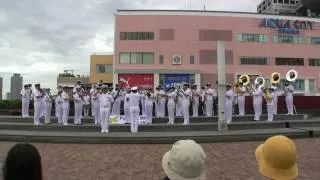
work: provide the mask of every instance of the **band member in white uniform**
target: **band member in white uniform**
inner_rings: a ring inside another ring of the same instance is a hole
[[[277,92],[278,89],[276,85],[276,84],[273,83],[271,87],[273,90],[274,96],[273,103],[274,101],[273,110],[273,114],[276,115],[277,115],[277,111],[278,97],[278,90]]]
[[[24,89],[22,89],[20,95],[21,93],[22,103],[22,117],[24,118],[29,117],[29,106],[31,95],[31,91],[29,87],[29,85],[24,85]]]
[[[183,98],[182,103],[182,110],[184,121],[183,125],[188,125],[189,123],[189,111],[190,103],[192,95],[192,93],[190,89],[189,88],[189,84],[184,84],[183,89],[181,89],[179,90],[182,95]]]
[[[271,86],[271,88],[269,88],[270,95],[270,99],[266,99],[267,106],[268,120],[266,121],[272,122],[273,120],[273,116],[274,110],[273,112],[274,102],[274,90]]]
[[[165,110],[166,98],[164,90],[161,86],[160,88],[160,92],[159,90],[158,97],[159,102],[158,106],[159,104],[158,110],[159,108],[159,117],[165,117]]]
[[[226,119],[228,124],[231,124],[232,120],[233,105],[234,93],[231,88],[231,86],[229,83],[226,87],[226,100],[225,104],[226,108],[225,106],[226,115]]]
[[[95,114],[94,108],[94,104],[93,95],[96,90],[97,85],[92,85],[92,89],[91,87],[90,92],[91,106],[91,115],[94,116]]]
[[[197,85],[193,85],[192,88],[192,99],[193,113],[193,117],[198,117],[199,107],[199,103],[201,94],[199,88],[198,90]]]
[[[145,114],[146,118],[145,116],[146,122],[148,124],[152,124],[152,118],[153,114],[152,116],[153,106],[154,98],[152,92],[151,93],[152,89],[149,89],[146,94],[145,97]]]
[[[56,99],[55,97],[55,105],[56,103],[55,108],[55,116],[58,117],[58,110],[59,112]],[[60,90],[62,93],[62,87],[58,85],[57,90],[59,94]],[[60,95],[61,95],[61,94],[60,93]],[[57,96],[58,96],[58,95],[57,94]]]
[[[205,91],[205,95],[206,103],[205,101],[206,107],[206,116],[208,116],[209,117],[214,115],[213,108],[213,102],[214,98],[216,95],[215,91],[213,91],[215,90],[211,88],[211,84],[209,83],[207,83],[207,87]]]
[[[293,115],[293,99],[294,87],[289,83],[291,82],[286,82],[285,84],[285,88],[284,92],[285,96],[285,100],[288,112],[287,116],[288,115]]]
[[[158,95],[160,90],[159,87],[156,87],[154,94],[155,104],[155,115],[158,119],[159,115],[159,96]]]
[[[100,124],[100,107],[99,96],[101,88],[100,86],[97,86],[96,89],[93,94],[92,97],[94,105],[94,109],[91,111],[93,111],[95,115],[94,116],[95,123],[96,125]]]
[[[131,90],[128,86],[127,89],[124,95],[124,113],[126,121],[126,123],[131,123],[130,118],[131,118],[130,111],[130,103],[129,103],[131,92]]]
[[[202,107],[201,108],[203,117],[204,116],[206,116],[206,112],[205,101],[205,88],[206,87],[202,86],[200,91],[201,99],[201,103]]]
[[[69,109],[70,108],[69,101],[70,98],[67,91],[67,87],[65,87],[64,86],[63,91],[61,96],[63,100],[63,125],[68,125]]]
[[[41,89],[40,88],[40,84],[35,84],[35,88],[36,88],[34,92],[34,124],[38,126],[39,124],[40,126],[40,121],[39,119],[41,115],[42,111],[42,110],[41,106],[43,101],[44,95],[44,91],[43,93]]]
[[[256,91],[252,92],[253,98],[253,105],[255,114],[254,119],[256,121],[260,121],[260,117],[262,113],[262,92],[261,88],[260,88],[258,83],[255,83],[255,87]]]
[[[176,103],[175,105],[176,96],[176,92],[174,91],[174,87],[171,87],[168,89],[168,93],[165,95],[168,97],[168,101],[167,105],[168,109],[168,114],[169,120],[168,124],[174,124],[175,109]]]
[[[176,101],[176,115],[177,117],[181,117],[183,112],[182,111],[182,105],[183,97],[181,93],[178,91],[181,89],[181,85],[180,84],[177,86],[176,93],[177,96]]]
[[[109,120],[110,114],[112,107],[113,101],[114,103],[114,98],[108,90],[108,86],[107,85],[103,85],[102,88],[102,94],[99,94],[98,96],[100,104],[100,109],[101,127],[101,133],[109,133]]]
[[[238,100],[239,112],[239,116],[244,116],[245,114],[245,95],[246,89],[243,85],[243,83],[239,83],[239,92],[237,93],[238,95]]]
[[[146,117],[144,116],[146,115],[145,112],[145,103],[146,93],[147,93],[146,89],[143,89],[141,92],[142,95],[143,93],[143,97],[141,99],[141,109],[142,113],[141,111],[142,116]]]
[[[90,97],[87,91],[84,92],[83,101],[83,113],[85,117],[88,117],[89,116],[90,102]]]
[[[136,133],[138,132],[139,114],[140,110],[139,106],[141,99],[143,95],[138,93],[137,92],[138,87],[135,87],[131,88],[131,92],[132,90],[129,101],[130,105],[130,109],[131,119],[130,117],[131,123],[131,131],[132,133]]]
[[[116,115],[120,115],[120,111],[121,99],[121,89],[120,89],[118,84],[116,84],[116,86],[114,90],[112,91],[112,95],[114,98],[114,103],[112,109],[111,115],[113,116]]]
[[[45,100],[45,107],[46,111],[45,118],[45,122],[46,124],[50,124],[51,113],[52,109],[52,98],[51,93],[49,88],[44,91],[46,91],[45,94],[44,98]]]
[[[63,100],[61,96],[62,92],[60,89],[58,92],[58,94],[55,100],[56,112],[58,120],[58,124],[63,124]]]
[[[81,88],[82,87],[78,86],[76,88],[76,93],[73,94],[74,104],[74,124],[76,125],[80,125],[81,123],[81,117],[82,113],[81,108],[82,104],[83,104],[81,95],[80,94]]]

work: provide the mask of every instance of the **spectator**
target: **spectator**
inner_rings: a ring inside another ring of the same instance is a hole
[[[8,153],[5,163],[3,167],[3,172],[4,180],[18,180],[22,179],[33,180],[42,180],[42,176],[41,159],[40,155],[38,151],[33,145],[29,144],[16,144]]]
[[[172,149],[164,154],[162,161],[163,170],[167,176],[164,180],[205,180],[205,162],[206,156],[201,146],[192,140],[181,140],[172,145]]]
[[[259,165],[259,170],[260,174],[264,176],[273,180],[293,180],[297,178],[298,174],[298,170],[296,162],[296,154],[297,154],[295,145],[293,141],[285,136],[280,135],[278,136],[274,136],[266,140],[265,143],[261,145],[256,149],[255,154],[257,161]]]

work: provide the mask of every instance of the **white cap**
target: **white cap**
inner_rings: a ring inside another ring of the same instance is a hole
[[[131,90],[133,91],[139,89],[136,87],[132,87]]]
[[[170,180],[205,180],[205,162],[206,156],[201,146],[192,140],[180,140],[173,145],[171,150],[164,154],[162,161],[162,165],[165,173]]]
[[[104,89],[108,88],[108,86],[106,85],[102,85],[103,90]]]

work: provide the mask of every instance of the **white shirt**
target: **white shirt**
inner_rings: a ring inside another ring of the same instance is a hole
[[[267,105],[274,105],[274,96],[275,96],[273,92],[271,94],[270,92],[271,100],[269,101],[267,101]]]
[[[50,94],[49,93],[45,93],[45,94],[44,98],[46,102],[52,102],[51,97],[50,99]]]
[[[292,85],[288,85],[290,86],[285,87],[285,95],[288,96],[292,96],[293,95],[294,87]]]
[[[193,97],[195,101],[198,101],[200,96],[201,96],[201,93],[199,89],[195,90],[193,90]]]
[[[131,93],[126,93],[124,97],[125,97],[124,100],[124,107],[130,107],[130,103],[129,102]]]
[[[69,103],[69,96],[67,92],[63,91],[61,95],[62,99],[63,99],[64,103]]]
[[[62,97],[58,95],[55,100],[55,103],[59,105],[63,103],[63,101]]]
[[[85,105],[89,105],[90,103],[90,96],[89,95],[85,95],[84,97],[83,95],[83,100],[84,100],[83,104]]]
[[[255,99],[255,97],[258,98],[256,97],[261,97],[263,93],[262,92],[261,88],[259,86],[256,90],[256,92],[255,90],[252,94]]]
[[[73,94],[74,101],[77,103],[81,103],[82,99],[81,99],[79,94],[78,93],[74,93],[76,94]]]
[[[234,93],[231,89],[227,91],[226,92],[226,101],[231,102],[232,102],[234,97]]]
[[[190,89],[189,88],[185,90],[183,96],[182,102],[185,103],[190,103],[190,98],[192,95],[192,93]]]
[[[158,94],[159,95],[159,99],[163,101],[165,101],[165,99],[166,99],[164,95],[165,95],[165,94],[164,90],[160,90]]]
[[[39,97],[40,96],[44,95],[40,92],[40,91],[36,89],[34,92],[34,102],[39,102],[43,101],[43,97]],[[37,98],[38,96],[39,98]]]
[[[129,102],[130,107],[139,107],[140,101],[143,95],[142,95],[138,93],[131,93],[130,97]]]
[[[114,99],[113,96],[109,93],[105,93],[107,94],[101,93],[103,94],[99,94],[98,99],[99,97],[100,107],[104,107],[104,108],[108,107],[111,108],[113,101],[114,103]]]
[[[168,98],[168,105],[175,105],[176,93],[174,92],[169,93],[167,94]]]
[[[239,87],[239,91],[238,96],[244,96],[245,91],[246,93],[246,89],[243,85],[242,87]]]
[[[146,94],[145,97],[145,105],[153,106],[153,94],[149,93],[151,94],[149,98]]]
[[[210,88],[205,90],[205,94],[207,101],[213,101],[213,97],[215,96],[215,92],[214,89]]]
[[[22,95],[22,98],[30,99],[31,95],[31,90],[29,89],[22,89],[20,94]]]

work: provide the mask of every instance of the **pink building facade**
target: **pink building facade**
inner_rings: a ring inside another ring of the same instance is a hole
[[[273,72],[281,73],[281,81],[279,85],[282,89],[286,73],[290,70],[296,70],[299,75],[294,84],[298,94],[305,95],[320,95],[320,19],[312,18],[256,14],[251,13],[197,11],[187,11],[119,10],[115,15],[114,83],[126,82],[130,86],[134,85],[143,86],[150,83],[152,79],[154,87],[160,84],[166,87],[182,82],[187,82],[201,86],[208,82],[214,85],[217,79],[217,53],[216,42],[220,40],[225,41],[226,67],[226,74],[227,82],[233,84],[240,75],[247,74],[254,78],[261,75],[268,81]],[[130,84],[128,77],[141,79],[135,80],[135,84]],[[145,74],[146,78],[142,78],[141,74]]]

